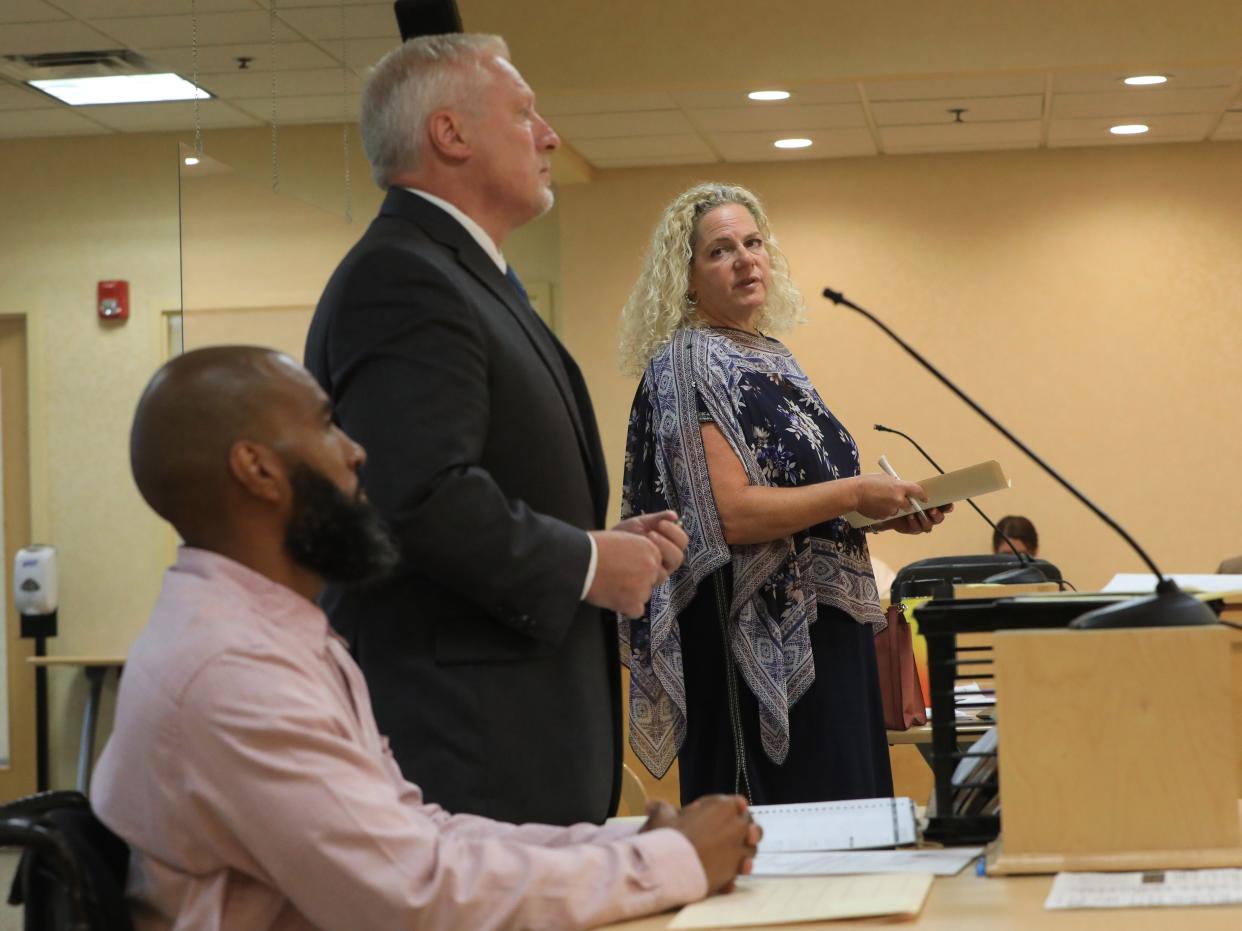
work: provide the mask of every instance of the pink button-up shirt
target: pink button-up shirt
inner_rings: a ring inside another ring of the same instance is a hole
[[[132,847],[128,888],[138,929],[330,929],[368,931],[395,929],[580,928],[654,911],[701,898],[707,881],[692,845],[671,828],[634,835],[633,828],[505,824],[469,815],[453,815],[423,801],[419,788],[403,779],[374,720],[364,679],[317,605],[220,555],[184,547],[167,576],[150,622],[130,651],[118,701],[115,729],[99,763],[91,798],[99,817]]]

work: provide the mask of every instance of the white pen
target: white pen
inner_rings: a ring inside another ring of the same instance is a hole
[[[888,461],[885,455],[881,455],[878,462],[879,466],[887,475],[896,480],[900,480],[900,478],[894,469]],[[924,512],[918,501],[911,497],[906,497],[915,512],[922,515]]]

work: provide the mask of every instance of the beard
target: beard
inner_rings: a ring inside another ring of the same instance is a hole
[[[375,581],[389,574],[400,562],[400,553],[396,542],[376,509],[365,498],[360,484],[356,494],[350,497],[325,476],[303,463],[292,466],[290,477],[293,494],[292,514],[285,535],[285,546],[292,558],[301,566],[314,572],[327,581],[344,584]]]

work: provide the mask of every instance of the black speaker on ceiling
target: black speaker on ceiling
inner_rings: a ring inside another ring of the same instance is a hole
[[[394,10],[400,34],[403,41],[420,36],[463,32],[462,20],[455,0],[395,0]]]

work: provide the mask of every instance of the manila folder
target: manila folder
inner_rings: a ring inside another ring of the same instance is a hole
[[[1009,488],[1011,483],[998,462],[994,459],[918,481],[928,496],[928,501],[920,504],[924,508],[937,507]],[[873,520],[853,510],[843,516],[853,528],[861,528],[893,518],[887,518]],[[915,512],[912,508],[899,511],[894,517],[901,517]]]
[[[668,926],[671,931],[679,929],[717,929],[884,916],[914,917],[921,911],[933,881],[932,874],[911,874],[882,875],[771,877],[739,877],[734,890],[687,906],[679,912]]]

